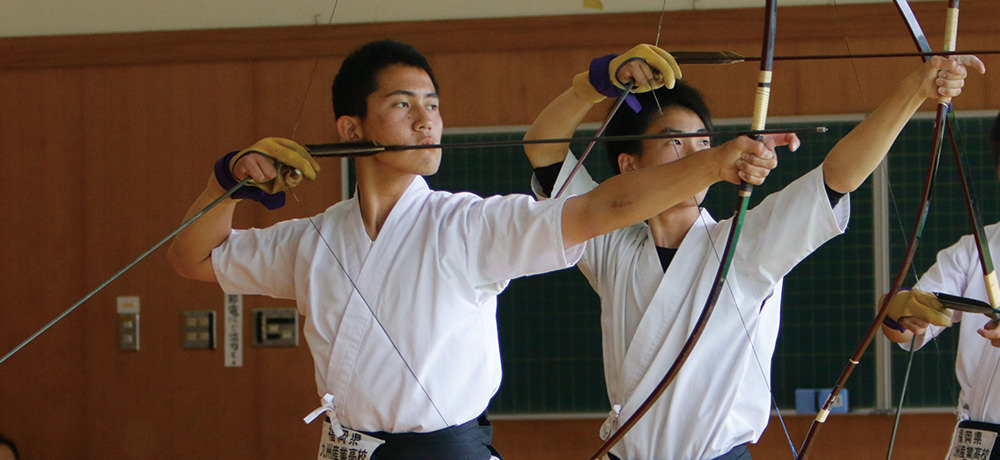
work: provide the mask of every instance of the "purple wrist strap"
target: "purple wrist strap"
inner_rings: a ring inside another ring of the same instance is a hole
[[[617,54],[609,54],[592,60],[589,70],[589,81],[594,88],[601,94],[605,96],[617,98],[622,94],[623,90],[615,86],[611,80],[611,76],[608,72],[611,60],[617,57]],[[629,94],[626,98],[626,102],[635,113],[639,113],[642,107],[640,103],[634,94]],[[632,60],[643,58],[634,57],[623,62],[619,67]]]
[[[883,324],[891,328],[900,332],[906,333],[907,329],[899,323],[897,321],[893,320],[886,315],[883,319]]]
[[[271,195],[258,187],[246,185],[239,189],[230,196],[239,199],[245,198],[259,202],[264,205],[267,209],[272,210],[282,207],[285,203],[285,194],[283,191]],[[220,158],[215,164],[214,169],[215,177],[220,185],[227,190],[241,182],[234,177],[229,167],[230,160],[240,151],[233,151]]]

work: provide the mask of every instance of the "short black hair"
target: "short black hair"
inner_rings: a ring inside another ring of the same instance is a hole
[[[367,97],[376,90],[378,73],[390,65],[399,64],[418,68],[424,70],[430,78],[437,93],[438,85],[427,59],[411,45],[397,41],[387,39],[368,43],[353,52],[344,60],[332,84],[332,102],[335,118],[346,115],[365,117],[367,113]]]
[[[6,437],[2,434],[0,434],[0,446],[6,446],[10,449],[13,454],[15,459],[20,459],[19,453],[13,441]]]
[[[697,90],[678,79],[672,89],[662,87],[654,91],[635,94],[641,105],[641,110],[637,113],[626,106],[620,107],[606,129],[606,135],[611,136],[634,135],[644,134],[655,117],[661,115],[660,110],[673,106],[679,106],[689,109],[699,117],[707,130],[712,131],[711,114],[701,95]],[[620,153],[627,153],[638,156],[642,154],[642,140],[633,141],[611,141],[606,143],[607,155],[610,167],[617,174],[621,174],[617,158]]]
[[[995,167],[1000,167],[1000,115],[999,113],[994,122],[990,135],[989,140],[992,151]]]

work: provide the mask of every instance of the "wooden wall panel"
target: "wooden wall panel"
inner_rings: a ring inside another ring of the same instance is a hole
[[[869,415],[835,414],[829,417],[814,441],[809,458],[815,460],[869,459],[886,458],[894,422],[894,414]],[[892,458],[912,460],[938,460],[946,456],[956,420],[954,413],[923,414],[904,414],[900,420]],[[767,430],[757,445],[751,445],[751,454],[756,459],[791,458],[791,450],[779,419],[772,416]],[[790,410],[783,417],[793,443],[799,448],[812,421],[813,416],[792,414]]]
[[[27,69],[0,74],[3,108],[0,113],[0,170],[7,179],[0,181],[0,212],[3,222],[0,226],[0,264],[2,271],[4,301],[0,318],[0,353],[5,354],[71,304],[83,289],[85,245],[82,208],[74,205],[74,197],[84,191],[83,176],[79,173],[84,162],[80,150],[82,143],[80,71],[70,70],[57,73],[43,70]],[[66,428],[87,426],[86,400],[84,393],[85,328],[79,311],[0,365],[0,430],[29,445],[47,446],[48,452],[71,452],[86,441],[84,429]]]
[[[176,228],[193,192],[204,185],[213,157],[217,156],[216,137],[225,135],[217,124],[237,119],[244,133],[252,118],[226,99],[248,107],[250,81],[244,69],[228,69],[178,64],[88,68],[85,79],[85,110],[88,161],[84,174],[92,184],[79,204],[88,210],[88,284],[93,286]],[[127,458],[188,457],[191,449],[210,449],[190,458],[208,458],[215,449],[224,448],[238,454],[248,454],[250,446],[240,450],[232,438],[218,436],[219,429],[226,430],[224,404],[216,402],[225,392],[234,372],[222,368],[219,353],[182,350],[180,341],[181,311],[191,309],[216,309],[222,302],[217,288],[184,282],[171,275],[161,249],[92,300],[86,314],[92,350],[87,359],[88,414],[104,422],[87,424],[88,448],[93,456],[105,446],[113,446]],[[114,303],[117,295],[141,296],[141,352],[117,351]],[[256,416],[248,394],[235,393],[245,414]],[[201,289],[207,294],[198,299],[176,294]],[[213,411],[196,410],[207,402]],[[250,428],[247,422],[232,428]],[[112,208],[104,208],[101,203],[114,203]]]
[[[338,141],[334,123],[330,91],[333,77],[342,60],[314,59],[303,60],[282,60],[255,63],[253,68],[254,80],[253,96],[254,132],[268,135],[295,139],[303,143],[326,143]],[[292,196],[287,197],[288,206],[276,212],[269,212],[259,206],[254,207],[259,218],[265,222],[318,213],[340,199],[340,188],[339,159],[318,159],[321,169],[317,182],[306,181],[294,191],[299,200]],[[240,145],[252,143],[256,138],[243,141]]]
[[[0,39],[0,156],[2,216],[0,255],[6,298],[0,323],[0,352],[7,351],[173,229],[208,177],[216,157],[271,134],[310,143],[335,141],[328,91],[333,74],[348,51],[373,38],[393,37],[409,41],[428,54],[440,84],[446,127],[526,125],[593,57],[656,39],[658,13],[280,28]],[[19,441],[26,458],[306,458],[314,453],[318,428],[298,421],[317,404],[311,359],[306,348],[260,349],[246,345],[243,368],[223,368],[221,351],[194,351],[181,349],[181,311],[213,308],[222,319],[222,294],[214,285],[181,280],[167,266],[161,249],[0,367],[0,430]],[[910,58],[889,60],[777,62],[771,115],[841,114],[868,111],[918,61]],[[778,54],[909,51],[913,48],[890,5],[781,8],[778,29]],[[672,50],[730,49],[750,56],[759,52],[760,9],[671,12],[665,16],[660,44]],[[498,422],[496,440],[507,458],[564,458],[573,448],[589,450],[600,421]],[[757,65],[737,64],[728,66],[685,66],[684,75],[705,93],[717,117],[748,117]],[[317,213],[340,198],[339,162],[326,159],[318,182],[301,185],[284,209],[271,213],[252,203],[241,205],[237,225],[266,225],[278,220]],[[1000,17],[1000,3],[964,1],[959,43],[962,48],[989,48],[1000,41],[992,18]],[[142,352],[118,351],[114,303],[118,294],[142,297]],[[1000,100],[996,78],[970,78],[966,95],[956,104],[963,109],[998,109]],[[930,2],[913,5],[929,36],[941,35],[940,4]],[[879,417],[859,417],[827,431],[837,433],[880,421]],[[248,297],[245,314],[255,307],[291,306],[290,302]],[[909,443],[938,443],[924,434],[904,434]],[[992,71],[1000,70],[997,57],[986,57]],[[532,444],[541,432],[551,445]],[[951,426],[932,416],[920,422]]]

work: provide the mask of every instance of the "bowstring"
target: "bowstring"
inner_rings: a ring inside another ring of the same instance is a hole
[[[904,374],[903,384],[900,390],[900,396],[896,411],[886,458],[891,459],[894,444],[900,421],[902,408],[909,380],[910,370],[912,366],[915,351],[911,345],[908,355],[906,370]],[[895,212],[897,228],[904,241],[906,240],[906,233],[905,226],[902,220],[902,214],[899,208],[888,173],[888,155],[882,159],[886,169],[886,187],[889,198],[890,204]],[[865,109],[866,114],[870,112],[872,106],[863,85],[857,65],[856,59],[850,57],[848,61],[852,69],[854,80],[862,100],[862,105]],[[837,0],[833,0],[834,12],[838,25],[841,30],[845,52],[849,55],[853,54],[844,20],[840,12]],[[919,279],[916,263],[911,262],[909,269],[915,280]],[[891,353],[893,344],[889,343],[890,351],[889,363],[891,364]],[[889,369],[889,378],[891,379],[892,373],[890,364]]]
[[[655,47],[659,47],[661,33],[664,16],[667,4],[667,0],[663,0],[660,13],[656,36],[654,44]],[[655,90],[651,90],[652,95],[655,102],[657,106],[658,111],[661,116],[663,115],[662,107],[660,103],[656,94]]]
[[[307,220],[316,232],[331,255],[335,260],[354,290],[365,305],[374,319],[397,354],[401,359],[409,372],[424,394],[440,418],[445,422],[446,426],[450,426],[447,420],[423,384],[417,376],[414,370],[397,345],[384,325],[379,319],[371,305],[367,300],[359,287],[350,275],[345,265],[333,249],[329,242],[311,216],[307,216]],[[293,191],[292,195],[301,208],[303,205],[302,201]]]
[[[313,61],[306,88],[304,92],[295,121],[291,129],[291,139],[295,139],[297,134],[297,130],[303,116],[306,103],[308,99],[308,95],[310,91],[317,72],[318,67],[319,57],[317,56]],[[339,4],[339,0],[335,0],[334,5],[325,26],[332,26],[337,8]]]
[[[792,453],[794,459],[797,455],[796,448],[792,440],[773,391],[771,382],[758,353],[748,326],[739,309],[739,305],[730,285],[726,282],[726,291],[730,297],[733,305],[740,320],[753,356],[764,383],[768,390],[769,395],[776,414]],[[704,216],[699,212],[698,219],[702,221],[702,225],[710,242],[710,247],[716,259],[722,261]],[[667,0],[663,0],[655,42],[655,46],[659,46],[661,32]],[[662,107],[654,90],[652,94],[660,115],[664,115]],[[676,157],[680,160],[681,155],[676,143],[671,143]],[[696,197],[692,197],[696,205],[699,205]]]
[[[732,287],[727,284],[727,291],[732,301],[732,305],[736,310],[751,349],[755,362],[770,396],[771,404],[774,408],[794,459],[796,452],[795,447],[772,390],[772,385],[758,353],[748,326],[739,309],[739,304],[736,300],[735,295],[732,291]],[[710,242],[710,247],[717,260],[721,259],[710,231],[703,215],[699,211],[699,216]],[[662,27],[667,1],[663,0],[654,46],[659,46]],[[660,116],[664,115],[662,106],[659,101],[654,88],[651,92]],[[676,143],[671,143],[676,159],[682,158]],[[690,199],[698,205],[696,196]]]
[[[963,135],[955,113],[954,106],[950,104],[946,122],[946,129],[950,130],[950,137],[953,141],[951,144],[956,165],[956,171],[969,189],[970,199],[973,203],[972,209],[967,210],[970,214],[970,220],[975,219],[980,219],[980,226],[982,217],[977,205],[978,203],[971,197],[978,197],[983,196],[982,191],[982,185],[976,186],[969,177],[973,174],[973,170],[969,166],[968,159],[969,155],[962,140],[964,136]],[[943,361],[940,344],[935,339],[942,331],[935,335],[932,339],[935,349],[938,365],[944,368],[949,368]],[[989,384],[985,387],[990,388],[997,375],[997,369],[1000,368],[1000,360],[994,360],[994,367],[990,374]],[[966,320],[966,313],[962,312],[962,321]],[[978,188],[978,193],[973,194],[974,188]],[[987,245],[986,250],[991,251],[987,240]],[[981,247],[977,244],[977,250],[981,250]],[[989,407],[988,401],[983,407]],[[977,228],[973,228],[973,232],[977,232]],[[978,414],[982,417],[986,414]],[[915,347],[911,347],[911,351]]]
[[[726,282],[726,291],[730,297],[733,306],[736,310],[736,316],[739,317],[755,362],[765,385],[767,387],[770,398],[778,419],[791,450],[794,459],[797,455],[796,449],[791,437],[772,389],[772,384],[768,375],[764,368],[748,326],[739,308],[739,303],[737,300],[730,284]],[[691,199],[699,208],[698,218],[701,222],[703,228],[710,243],[710,248],[717,261],[721,258],[704,215],[700,211],[701,207],[697,202],[697,198],[693,196]],[[676,159],[681,159],[680,151],[676,143],[671,143]]]
[[[891,459],[898,430],[915,353],[916,336],[914,335],[907,353],[907,361],[895,413],[889,445],[887,451],[886,460]],[[886,189],[889,196],[889,201],[894,212],[897,229],[903,240],[907,239],[905,225],[902,220],[902,213],[899,207],[888,173],[888,155],[883,159],[886,169]],[[863,87],[855,58],[850,58],[849,60],[863,105],[866,109],[866,113],[870,111],[871,104]],[[843,18],[840,13],[837,0],[833,0],[834,12],[839,26],[842,32],[844,45],[847,54],[852,55],[852,51]],[[919,273],[923,271],[920,267],[921,263],[914,258],[909,267],[909,271],[915,283],[919,281]],[[936,359],[942,364],[940,344],[934,341]],[[891,355],[894,343],[890,342],[889,378],[892,378]]]
[[[319,237],[330,254],[335,260],[349,282],[392,347],[401,360],[411,376],[446,427],[452,426],[435,402],[409,362],[400,349],[385,326],[380,320],[374,309],[367,300],[359,287],[351,276],[344,263],[334,250],[312,217],[307,214],[306,218]],[[299,105],[298,113],[291,129],[291,139],[295,140],[313,82],[316,76],[318,68],[319,55],[313,61],[312,67],[303,96]],[[332,25],[339,2],[339,0],[335,0],[334,4],[326,24],[328,26]],[[300,209],[304,209],[304,203],[290,187],[289,192],[296,202]],[[452,437],[456,436],[452,432]]]
[[[771,404],[774,408],[787,441],[790,447],[793,458],[797,455],[796,450],[772,389],[772,385],[758,353],[748,326],[739,309],[739,304],[736,299],[731,286],[727,283],[726,290],[732,301],[733,308],[737,309],[737,316],[739,317],[755,362],[770,396]],[[710,247],[717,260],[721,259],[710,231],[703,215],[699,211],[699,218],[711,244]],[[659,46],[662,27],[667,1],[663,0],[654,46]],[[650,90],[657,107],[660,116],[664,115],[662,106],[659,101],[655,90]],[[676,143],[671,143],[676,159],[680,159],[681,155]],[[691,199],[699,208],[696,197],[692,196]]]

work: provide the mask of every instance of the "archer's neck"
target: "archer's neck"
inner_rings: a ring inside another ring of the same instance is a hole
[[[385,169],[369,168],[356,163],[358,199],[364,226],[369,237],[372,241],[376,239],[389,215],[400,198],[417,176],[413,174],[396,174],[388,173]]]
[[[700,217],[700,209],[696,206],[689,206],[679,205],[649,219],[648,221],[655,245],[659,247],[670,248],[674,249],[678,248],[687,234],[693,224]]]

